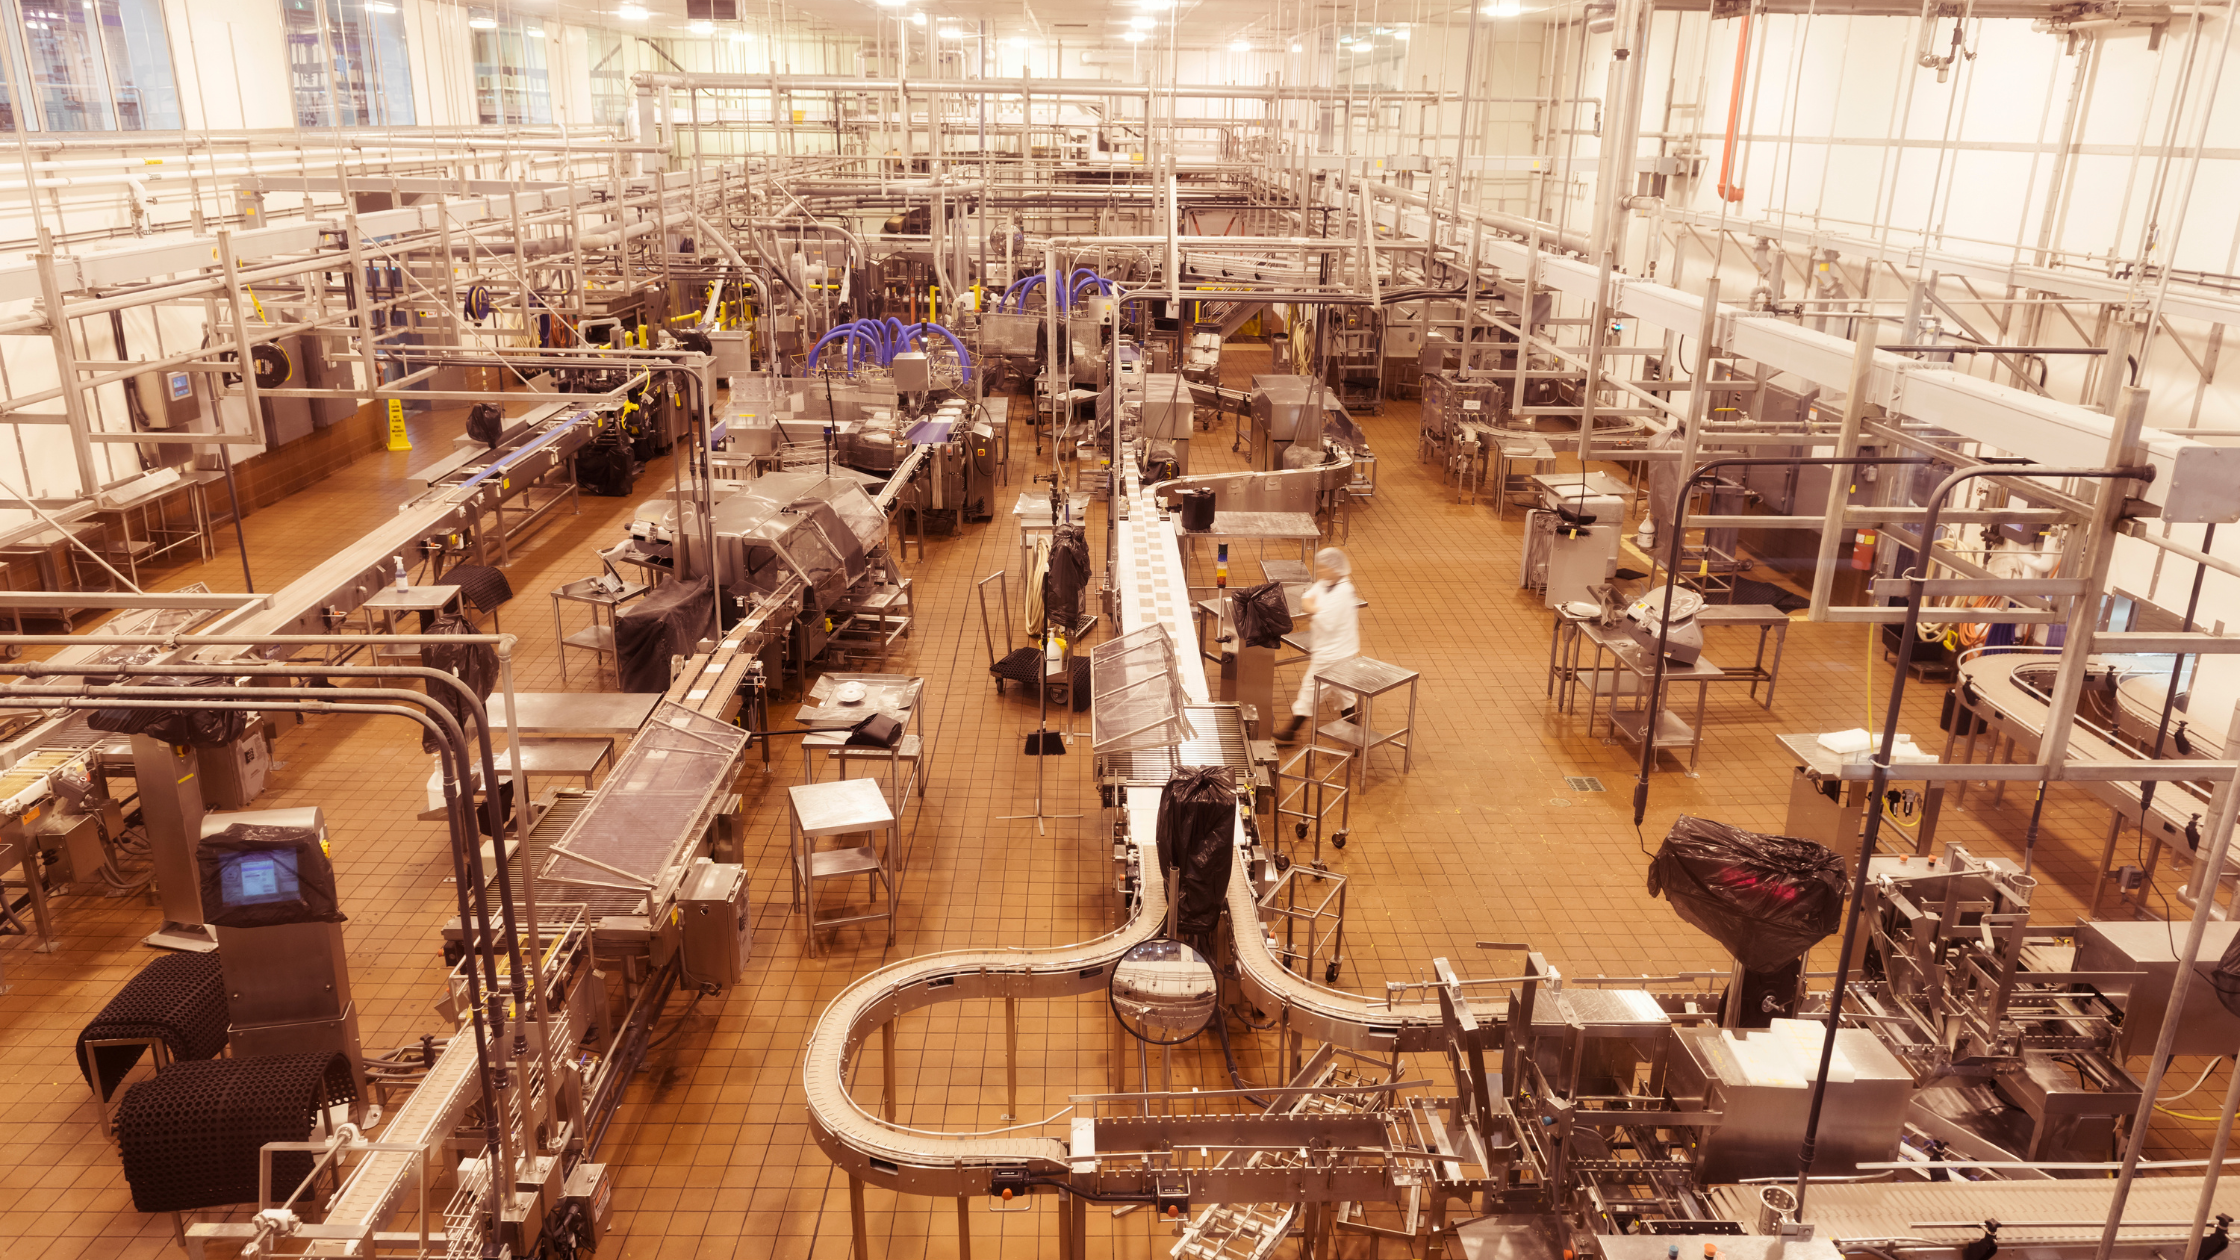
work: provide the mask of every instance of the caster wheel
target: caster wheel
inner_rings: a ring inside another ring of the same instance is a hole
[[[1325,983],[1333,984],[1337,982],[1341,966],[1335,961],[1327,965],[1324,975]]]
[[[1274,866],[1279,873],[1288,870],[1291,864],[1291,860],[1288,855],[1279,853],[1273,859]]]
[[[1334,847],[1341,850],[1346,847],[1348,840],[1348,834],[1344,831],[1339,831],[1333,835],[1332,842]]]
[[[1308,835],[1308,825],[1303,822],[1294,824],[1295,837],[1300,840],[1305,840]]]

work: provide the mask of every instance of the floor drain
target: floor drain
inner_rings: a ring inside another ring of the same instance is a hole
[[[1550,798],[1551,805],[1558,807],[1570,807],[1574,804],[1569,798],[1561,797]]]
[[[1590,776],[1566,776],[1565,780],[1568,788],[1576,792],[1604,792],[1606,789],[1599,778]]]

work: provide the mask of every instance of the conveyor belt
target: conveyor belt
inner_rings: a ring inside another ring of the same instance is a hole
[[[854,1054],[872,1031],[899,1015],[943,1001],[985,997],[1054,998],[1104,987],[1112,965],[1130,946],[1155,934],[1165,916],[1165,891],[1156,877],[1143,879],[1135,915],[1113,933],[1079,944],[1039,950],[965,950],[914,958],[880,969],[849,987],[821,1012],[804,1049],[803,1078],[813,1132],[821,1148],[842,1170],[869,1183],[907,1193],[946,1196],[987,1192],[990,1168],[1025,1166],[1040,1175],[1065,1175],[1070,1147],[1059,1139],[1019,1135],[942,1135],[892,1125],[855,1102],[846,1085]],[[1289,1009],[1292,1027],[1317,1038],[1387,1056],[1393,1048],[1422,1050],[1445,1044],[1436,1002],[1386,1005],[1383,1001],[1310,982],[1282,967],[1268,946],[1252,885],[1252,862],[1234,862],[1228,898],[1232,925],[1251,927],[1235,933],[1235,954],[1246,991],[1266,1010]],[[1175,634],[1187,693],[1204,702],[1206,682],[1191,643],[1188,600],[1181,588],[1182,566],[1171,525],[1162,523],[1131,470],[1122,481],[1131,517],[1119,529],[1121,560],[1114,572],[1124,630],[1133,631],[1157,618]],[[1160,787],[1128,787],[1125,802],[1138,870],[1156,873],[1155,826]],[[1483,1019],[1498,1015],[1502,1003],[1472,1004]],[[1133,453],[1123,452],[1122,467],[1133,469]]]
[[[2019,650],[1962,657],[1957,670],[1959,682],[1971,685],[1976,696],[1971,706],[1989,721],[1992,734],[2014,737],[2018,753],[2035,759],[2047,720],[2048,704],[2014,677],[2016,670],[2055,659],[2047,654]],[[2194,850],[2187,837],[2188,822],[2197,824],[2202,835],[2208,831],[2208,807],[2188,791],[2166,787],[2156,793],[2152,816],[2145,829],[2178,856],[2191,860]],[[2072,724],[2067,753],[2071,760],[2106,762],[2140,759],[2137,750],[2108,741],[2082,721]],[[2076,784],[2128,821],[2137,824],[2141,813],[2139,783],[2087,780]]]
[[[2092,1179],[1964,1182],[1928,1182],[1911,1179],[1880,1183],[1813,1185],[1806,1201],[1805,1219],[1816,1226],[1819,1237],[1841,1239],[1918,1238],[1962,1245],[1980,1236],[1984,1219],[1999,1219],[2001,1252],[2019,1244],[2077,1242],[2096,1246],[2113,1199],[2114,1180],[2096,1176]],[[2199,1176],[2140,1176],[2127,1197],[2121,1241],[2181,1238],[2187,1230],[2170,1222],[2190,1221],[2203,1183]],[[1749,1226],[1757,1220],[1760,1185],[1713,1186],[1710,1201],[1719,1214]],[[2221,1178],[2213,1210],[2240,1216],[2240,1178]]]

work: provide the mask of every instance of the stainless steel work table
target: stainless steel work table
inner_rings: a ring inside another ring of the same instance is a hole
[[[1794,776],[1807,782],[1811,801],[1803,801],[1803,793],[1793,790],[1787,833],[1822,842],[1844,857],[1847,866],[1854,862],[1862,816],[1868,805],[1864,792],[1839,789],[1842,799],[1829,797],[1821,788],[1828,783],[1849,784],[1871,780],[1874,766],[1868,761],[1850,761],[1818,744],[1818,734],[1777,734],[1776,739],[1791,755]],[[1929,854],[1941,813],[1946,781],[1921,778],[1909,774],[1910,762],[1892,765],[1886,783],[1922,783],[1920,814],[1912,829],[1915,856]],[[1809,806],[1813,818],[1800,817],[1800,801]],[[1881,738],[1877,735],[1874,748],[1879,751]],[[1827,835],[1813,835],[1814,831],[1833,832]],[[1897,826],[1898,835],[1910,829]]]
[[[513,733],[522,735],[591,734],[627,737],[641,729],[663,697],[660,693],[596,692],[515,692],[513,709],[507,709],[503,694],[493,694],[487,702],[493,734]]]
[[[1617,705],[1621,696],[1632,695],[1638,702],[1647,700],[1648,682],[1655,674],[1654,652],[1639,645],[1623,628],[1607,628],[1588,620],[1579,624],[1579,634],[1595,648],[1593,665],[1583,672],[1589,683],[1588,733],[1592,734],[1599,701],[1605,694],[1611,699],[1607,744],[1622,736],[1629,742],[1638,743],[1644,736],[1648,715],[1645,705],[1626,711]],[[1692,683],[1699,685],[1696,719],[1692,726],[1673,713],[1669,702],[1659,707],[1653,745],[1659,749],[1686,747],[1689,751],[1687,776],[1696,778],[1709,684],[1728,676],[1708,659],[1700,657],[1690,665],[1667,661],[1664,676],[1666,685]],[[1629,672],[1640,685],[1622,690],[1618,682]],[[1614,658],[1617,666],[1605,672],[1602,661],[1605,652]]]
[[[1790,619],[1789,615],[1773,605],[1763,604],[1722,605],[1708,603],[1695,614],[1695,621],[1706,630],[1718,627],[1756,627],[1759,631],[1757,649],[1752,666],[1747,669],[1729,669],[1728,678],[1750,680],[1752,697],[1756,699],[1756,685],[1762,681],[1767,689],[1761,707],[1770,710],[1776,686]],[[1770,665],[1765,661],[1766,640],[1769,631],[1776,633],[1773,658]]]
[[[1203,531],[1177,530],[1177,538],[1184,540],[1210,540],[1218,544],[1247,541],[1296,541],[1300,547],[1299,561],[1306,562],[1311,547],[1321,539],[1321,531],[1312,513],[1294,512],[1217,511],[1211,526]]]
[[[1394,742],[1404,749],[1403,774],[1412,771],[1413,729],[1417,711],[1419,672],[1358,655],[1312,671],[1315,714],[1320,715],[1322,693],[1325,688],[1351,693],[1355,697],[1356,721],[1338,720],[1320,725],[1315,733],[1351,750],[1357,787],[1366,788],[1367,758],[1374,748]],[[1393,731],[1380,732],[1375,729],[1373,710],[1375,698],[1404,686],[1409,689],[1407,723]]]

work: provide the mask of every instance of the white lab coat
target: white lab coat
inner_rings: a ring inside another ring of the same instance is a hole
[[[1303,592],[1301,605],[1312,617],[1311,656],[1291,710],[1296,717],[1315,718],[1313,674],[1319,669],[1357,656],[1361,653],[1357,594],[1348,577],[1333,583],[1319,581]]]

